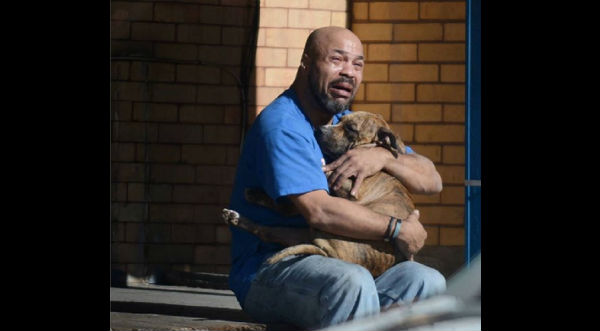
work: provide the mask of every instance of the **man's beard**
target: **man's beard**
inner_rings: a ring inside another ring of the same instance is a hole
[[[352,102],[354,98],[354,90],[352,95],[346,103],[342,103],[338,102],[333,98],[328,95],[327,92],[321,93],[318,89],[318,81],[316,76],[313,71],[309,71],[309,87],[312,93],[315,100],[322,109],[326,110],[329,114],[335,115],[347,109]],[[345,82],[351,84],[354,88],[354,82],[351,78],[342,77],[329,83],[329,86],[333,85],[340,82]]]

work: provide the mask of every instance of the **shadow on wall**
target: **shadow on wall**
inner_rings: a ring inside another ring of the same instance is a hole
[[[152,280],[173,270],[221,272],[229,267],[229,239],[218,216],[218,210],[228,202],[241,144],[247,125],[248,104],[255,98],[249,93],[254,80],[254,62],[258,32],[258,1],[254,0],[220,1],[221,5],[199,4],[182,1],[162,2],[111,2],[111,263],[113,284],[122,285],[130,279]]]

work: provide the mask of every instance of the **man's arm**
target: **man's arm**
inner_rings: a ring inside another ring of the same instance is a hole
[[[358,239],[375,240],[383,240],[390,220],[390,216],[379,214],[367,208],[345,199],[331,196],[324,190],[316,190],[307,193],[288,196],[306,220],[310,226],[325,232]],[[417,210],[403,221],[398,235],[395,239],[396,246],[410,259],[423,247],[427,234],[418,219],[419,215]]]
[[[353,149],[349,151],[333,162],[327,165],[322,169],[325,171],[334,171],[329,178],[329,183],[336,189],[348,178],[355,176],[355,181],[352,189],[351,194],[355,195],[364,179],[382,170],[399,179],[411,193],[422,194],[433,194],[441,192],[442,188],[442,180],[432,161],[425,157],[416,153],[406,154],[400,154],[396,159],[386,148],[376,147],[375,148]]]

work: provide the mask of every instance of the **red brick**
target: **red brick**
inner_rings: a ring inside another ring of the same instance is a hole
[[[423,43],[418,45],[418,57],[419,61],[428,62],[465,62],[465,57],[466,49],[464,43],[440,44],[436,43],[428,44]]]
[[[144,164],[140,163],[111,163],[111,177],[113,182],[143,182],[144,180],[145,169]]]
[[[195,240],[194,238],[195,243],[200,244],[211,244],[216,242],[216,226],[214,225],[199,224],[198,226],[197,224],[196,230],[194,234]]]
[[[392,24],[376,23],[353,23],[352,26],[352,30],[360,39],[363,43],[367,41],[392,41],[393,26]]]
[[[454,186],[446,185],[443,189],[441,193],[441,200],[442,204],[465,204],[465,191],[464,186]]]
[[[181,122],[194,123],[223,123],[225,115],[225,107],[221,106],[197,105],[181,105],[179,112],[179,119]],[[235,109],[238,111],[240,109]]]
[[[464,125],[426,125],[417,125],[416,128],[415,137],[417,142],[464,142],[464,137],[465,133],[464,129]]]
[[[329,0],[325,1],[319,0],[309,0],[309,8],[316,9],[324,9],[340,11],[346,11],[347,9],[347,1],[345,0]]]
[[[171,43],[167,44],[163,43],[155,43],[154,49],[155,57],[162,58],[177,60],[197,60],[198,50],[196,45],[188,44],[177,44]]]
[[[440,194],[427,195],[419,194],[413,194],[412,196],[414,202],[418,209],[420,205],[428,205],[439,204],[440,200]]]
[[[306,40],[310,32],[310,29],[288,29],[266,28],[266,46],[271,47],[282,47],[303,48]]]
[[[181,24],[177,26],[177,41],[180,42],[190,43],[209,44],[221,44],[221,27],[219,26],[204,25],[188,24]]]
[[[149,201],[156,202],[170,202],[172,199],[172,186],[170,185],[150,185],[149,193],[150,195],[149,197]]]
[[[388,79],[388,64],[383,64],[367,63],[364,68],[363,77],[363,82],[386,82]]]
[[[114,201],[111,205],[111,213],[113,221],[128,222],[140,222],[144,221],[145,203],[114,203]]]
[[[260,27],[275,27],[275,28],[279,27],[283,28],[287,27],[288,13],[288,8],[264,8],[260,10],[260,17],[259,19],[260,23]]]
[[[416,64],[391,64],[389,72],[390,78],[389,78],[391,82],[438,82],[438,65]]]
[[[233,185],[236,169],[235,167],[215,166],[198,166],[196,169],[196,183],[201,184],[222,184]]]
[[[459,122],[461,123],[465,121],[465,105],[444,105],[444,114],[443,116],[444,122]]]
[[[417,2],[370,2],[369,5],[369,18],[372,20],[418,20],[418,6]]]
[[[111,222],[111,243],[120,242],[124,242],[125,240],[125,225],[128,223],[115,222]]]
[[[175,41],[175,24],[153,23],[132,23],[131,30],[131,39],[134,40],[162,41]]]
[[[256,53],[256,66],[263,67],[287,67],[287,62],[286,58],[287,56],[287,50],[283,48],[274,48],[258,47]],[[300,65],[299,61],[296,65]]]
[[[239,89],[235,86],[224,86],[202,85],[197,86],[197,98],[196,102],[202,104],[240,104],[240,93]]]
[[[195,221],[202,223],[216,224],[223,225],[223,221],[220,216],[223,208],[223,206],[219,205],[195,205],[194,217]]]
[[[286,87],[290,86],[294,79],[296,75],[297,69],[293,68],[265,68],[265,85],[268,86]]]
[[[159,141],[163,143],[203,143],[203,128],[201,125],[187,124],[161,124],[159,128]]]
[[[144,258],[141,252],[143,251],[140,244],[126,243],[115,243],[111,245],[111,262],[122,263],[140,263],[144,262]]]
[[[353,1],[352,5],[353,5],[352,15],[353,15],[352,19],[353,21],[360,20],[367,20],[368,18],[368,3],[356,2]]]
[[[154,83],[156,84],[152,84],[152,101],[159,102],[182,103],[194,103],[196,100],[196,86],[192,85],[176,84]]]
[[[192,261],[194,252],[194,245],[188,245],[151,244],[153,245],[146,245],[147,253],[146,258],[147,262],[154,263],[182,263]]]
[[[465,172],[465,167],[463,166],[439,165],[438,164],[437,169],[441,176],[444,184],[464,184]]]
[[[131,55],[140,56],[153,56],[153,42],[147,41],[116,40],[111,40],[110,46],[111,56],[127,56]]]
[[[111,21],[111,39],[129,39],[130,37],[130,23],[126,21]]]
[[[417,153],[426,157],[432,161],[432,162],[437,163],[441,161],[442,151],[442,150],[441,146],[437,145],[419,145],[411,144],[410,147]]]
[[[372,83],[367,84],[367,89],[366,93],[368,101],[414,101],[414,84],[394,84]]]
[[[391,123],[390,126],[393,132],[400,137],[400,138],[405,144],[409,144],[413,142],[414,132],[414,125],[410,124],[401,124]]]
[[[462,84],[422,84],[417,86],[417,102],[465,102],[465,86]]]
[[[130,162],[135,160],[135,144],[131,143],[111,143],[111,161],[117,161],[126,162],[130,161]]]
[[[228,27],[222,27],[222,45],[238,45],[242,46],[246,45],[249,41],[249,36],[250,32],[246,28]]]
[[[150,178],[153,183],[194,183],[195,172],[194,167],[189,165],[161,164],[153,164],[151,167],[151,174]]]
[[[199,45],[198,48],[198,60],[199,60],[207,64],[237,65],[241,63],[242,58],[242,54],[243,48],[238,46],[211,46]],[[243,56],[248,55],[244,51]]]
[[[196,65],[185,65],[181,64],[177,66],[177,82],[188,82],[210,84],[219,84],[221,80],[221,72],[219,68],[215,68],[210,66]]]
[[[425,244],[427,246],[434,246],[439,245],[439,231],[440,231],[438,226],[424,226],[425,229],[427,233],[427,238]]]
[[[441,82],[465,82],[465,65],[441,65]]]
[[[228,161],[228,148],[224,146],[215,146],[193,145],[182,145],[182,161],[189,164],[219,165],[229,164]]]
[[[217,226],[216,229],[216,242],[218,243],[227,244],[231,243],[231,232],[229,228],[230,227],[223,225],[225,226]]]
[[[175,3],[155,3],[155,10],[154,21],[160,22],[179,23],[200,23],[200,18],[201,12],[204,8],[200,6],[191,4]]]
[[[179,223],[188,222],[193,222],[196,218],[194,215],[195,205],[177,204],[151,204],[149,208],[149,214],[151,223],[152,222]]]
[[[136,162],[143,162],[147,158],[149,162],[166,162],[175,163],[180,161],[181,148],[179,145],[159,144],[138,144],[137,149]]]
[[[464,207],[440,206],[419,206],[420,216],[420,222],[425,225],[462,225],[464,222]]]
[[[145,192],[145,190],[146,184],[142,183],[129,183],[127,187],[127,201],[130,202],[142,202],[146,201]]]
[[[331,21],[330,25],[333,26],[337,26],[346,28],[350,26],[348,20],[349,18],[347,13],[345,12],[332,12],[331,15]]]
[[[183,203],[194,203],[217,204],[222,202],[222,193],[224,189],[220,187],[213,186],[199,185],[175,185],[173,193],[173,201]]]
[[[445,246],[460,246],[465,245],[465,233],[464,228],[444,227],[440,227],[440,245]]]
[[[264,0],[266,1],[261,1],[261,7],[264,3],[266,7],[272,7],[293,8],[308,8],[308,0]],[[263,10],[265,9],[260,9]]]
[[[466,15],[465,1],[459,2],[420,2],[420,18],[423,19],[441,20],[454,19],[465,19]]]
[[[444,40],[451,41],[464,41],[466,40],[465,35],[466,37],[466,28],[464,23],[449,23],[444,25]]]
[[[135,81],[150,81],[173,82],[175,79],[175,65],[167,63],[150,63],[134,61],[131,66],[131,72],[131,79]]]
[[[171,227],[172,232],[171,233],[171,239],[173,243],[195,243],[196,239],[197,224],[173,224]]]
[[[120,202],[125,202],[127,199],[127,183],[111,183],[111,201]]]
[[[158,128],[156,124],[145,123],[129,122],[113,122],[113,128],[112,133],[113,141],[118,142],[156,142],[158,135]]]
[[[144,103],[143,103],[134,103],[133,115],[133,119],[137,121],[162,122],[176,122],[178,118],[177,111],[177,106],[173,104]]]
[[[442,106],[438,104],[396,104],[392,106],[392,120],[395,122],[405,123],[406,122],[440,122],[442,119]]]
[[[389,44],[368,44],[368,61],[417,61],[417,45],[413,44]]]
[[[465,148],[463,144],[458,146],[454,145],[444,146],[443,153],[443,164],[465,164]]]
[[[116,20],[143,21],[148,21],[152,20],[153,10],[153,3],[127,2],[115,1],[111,1],[111,19]]]
[[[132,117],[132,101],[111,101],[112,121],[131,121]]]
[[[204,131],[203,142],[209,144],[234,144],[239,143],[240,139],[240,130],[239,126],[223,125],[204,125]]]
[[[111,95],[114,100],[139,101],[148,101],[149,97],[149,88],[147,84],[134,82],[116,81],[111,82]]]
[[[421,23],[419,24],[394,24],[393,31],[393,40],[398,41],[437,41],[442,40],[443,36],[443,29],[442,24],[438,23]]]

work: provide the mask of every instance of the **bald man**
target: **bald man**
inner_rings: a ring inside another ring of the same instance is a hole
[[[292,85],[261,112],[247,134],[238,166],[229,208],[258,223],[269,226],[302,227],[310,226],[326,232],[359,239],[384,240],[390,216],[376,213],[351,201],[329,195],[329,185],[340,185],[345,178],[356,177],[352,192],[357,191],[364,178],[383,170],[400,179],[412,193],[433,194],[442,191],[441,177],[431,161],[408,148],[409,153],[396,158],[384,148],[360,149],[351,150],[337,160],[326,160],[314,136],[314,129],[322,125],[335,124],[347,113],[361,82],[365,60],[361,40],[349,30],[337,27],[326,27],[315,30],[308,37],[295,80]],[[445,279],[438,271],[412,260],[412,256],[422,248],[427,235],[415,211],[404,221],[394,243],[410,260],[394,266],[376,279],[363,267],[336,259],[315,255],[294,255],[270,266],[262,263],[284,246],[263,242],[251,233],[232,227],[232,266],[228,282],[243,309],[257,320],[267,323],[288,323],[303,328],[319,328],[374,314],[395,303],[408,303],[440,293],[445,289]],[[248,203],[243,196],[245,188],[260,188],[276,201],[289,200],[299,209],[301,216],[285,217],[272,210]],[[334,171],[328,181],[323,171]]]

